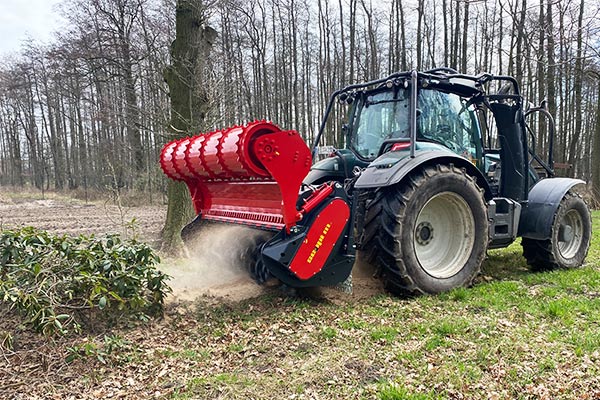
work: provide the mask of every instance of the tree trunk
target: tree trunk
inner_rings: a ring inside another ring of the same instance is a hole
[[[595,131],[593,140],[592,163],[592,187],[594,195],[595,205],[597,208],[600,204],[600,83],[598,85],[596,113],[595,127]],[[596,80],[600,82],[600,73],[596,74]]]
[[[422,38],[423,36],[422,31],[422,27],[424,2],[423,0],[419,0],[417,8],[417,33],[416,56],[416,66],[417,70],[420,70],[422,65],[422,42],[423,42]]]
[[[526,0],[522,0],[521,11],[518,26],[516,42],[516,55],[518,57],[514,60],[513,65],[516,65],[516,75],[515,77],[520,86],[523,82],[523,68],[524,56],[523,52],[525,36],[524,32],[525,28],[525,21],[527,6]]]
[[[467,73],[467,49],[468,41],[467,41],[469,33],[468,31],[469,17],[469,1],[465,2],[464,16],[463,33],[462,44],[462,48],[461,73]]]
[[[574,86],[574,105],[572,117],[575,117],[575,125],[569,148],[568,161],[572,166],[569,172],[569,176],[573,177],[575,174],[576,167],[575,163],[577,159],[577,147],[581,145],[580,141],[583,118],[582,101],[582,85],[584,70],[583,71],[582,54],[582,49],[583,45],[582,40],[584,5],[584,0],[581,0],[579,12],[577,36],[577,45],[575,65]]]
[[[201,124],[205,118],[208,107],[207,93],[202,84],[205,74],[205,62],[216,35],[215,31],[204,24],[205,20],[204,7],[199,1],[187,0],[178,0],[176,8],[176,37],[171,46],[172,65],[163,72],[170,90],[171,108],[171,127],[175,137],[184,135],[188,132],[199,129]],[[184,183],[169,181],[168,186],[168,206],[166,219],[162,234],[162,250],[172,254],[181,254],[184,250],[180,233],[183,226],[193,217],[194,213],[189,193]]]
[[[131,50],[129,44],[124,39],[122,44],[123,62],[123,71],[125,83],[124,87],[125,95],[125,106],[126,126],[128,143],[131,148],[131,153],[133,153],[133,164],[136,177],[144,170],[144,162],[143,151],[139,126],[139,110],[137,102],[138,98],[136,93]]]
[[[444,59],[443,66],[446,67],[449,65],[449,49],[448,28],[449,30],[448,23],[448,17],[447,13],[448,11],[447,0],[443,0],[442,4],[443,26],[444,48]]]

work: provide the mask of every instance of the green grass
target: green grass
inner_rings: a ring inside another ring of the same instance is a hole
[[[333,328],[329,327],[325,327],[322,331],[322,337],[326,339],[332,339],[336,337],[337,335],[337,331]]]
[[[196,361],[205,360],[210,357],[210,353],[205,350],[189,349],[175,350],[171,349],[168,349],[157,352],[166,358],[171,358],[189,361]]]
[[[427,400],[442,399],[441,395],[437,395],[433,392],[425,393],[416,393],[412,392],[408,389],[402,386],[391,385],[390,384],[384,385],[379,389],[379,400]]]
[[[398,334],[397,329],[392,327],[386,326],[381,326],[372,330],[370,336],[372,340],[377,341],[381,341],[390,342],[394,340]]]

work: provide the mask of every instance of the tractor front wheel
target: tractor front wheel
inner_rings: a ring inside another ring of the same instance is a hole
[[[386,285],[390,291],[405,294],[437,293],[469,285],[478,273],[486,253],[488,241],[488,225],[486,208],[482,192],[473,178],[464,171],[453,166],[437,165],[414,173],[407,181],[393,187],[381,189],[367,207],[366,230],[377,231],[372,242],[375,257],[383,273]],[[378,218],[372,218],[376,213]]]
[[[522,238],[523,255],[533,270],[550,270],[558,268],[576,268],[581,266],[587,254],[591,238],[591,214],[582,197],[570,192],[564,196],[559,206],[552,226],[551,239],[543,240],[538,240],[527,238]]]

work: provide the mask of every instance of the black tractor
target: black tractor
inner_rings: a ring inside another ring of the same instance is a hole
[[[487,250],[509,246],[520,236],[524,255],[534,270],[581,267],[587,253],[591,236],[590,210],[575,189],[585,181],[555,177],[553,155],[554,122],[544,107],[526,107],[515,78],[485,74],[475,76],[460,74],[446,67],[422,72],[412,71],[393,74],[385,78],[344,88],[332,94],[321,127],[312,145],[312,161],[325,151],[328,156],[310,166],[311,153],[293,131],[283,131],[263,121],[167,145],[160,160],[167,175],[185,181],[190,188],[199,215],[183,232],[196,231],[204,220],[250,225],[261,230],[274,232],[248,252],[253,254],[251,273],[260,282],[273,275],[292,288],[338,284],[350,275],[358,248],[378,267],[389,291],[407,294],[436,293],[471,284],[479,272]],[[525,121],[534,116],[548,124],[547,155],[536,154],[536,136]],[[329,119],[336,104],[347,107],[348,120],[340,126],[335,143],[324,143],[324,132],[337,124]]]

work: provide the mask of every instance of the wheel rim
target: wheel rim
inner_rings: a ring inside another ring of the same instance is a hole
[[[577,210],[571,209],[563,216],[560,222],[558,236],[558,249],[562,257],[566,259],[571,259],[576,255],[583,241],[583,218]]]
[[[458,194],[451,192],[442,192],[432,197],[422,208],[417,218],[413,240],[416,257],[424,271],[436,278],[449,278],[461,271],[469,258],[475,241],[475,222],[471,209],[465,200]]]

